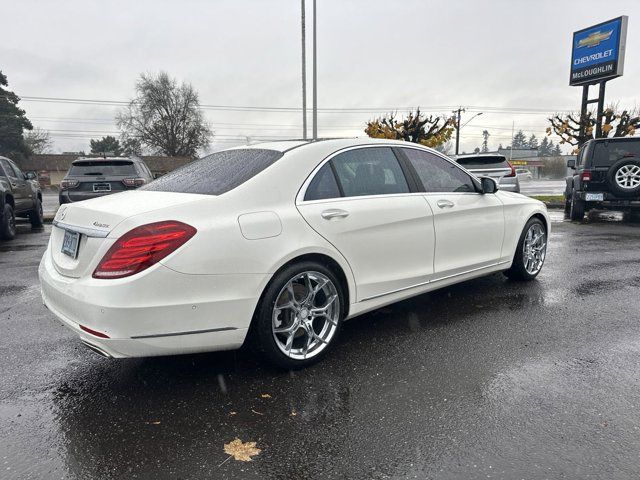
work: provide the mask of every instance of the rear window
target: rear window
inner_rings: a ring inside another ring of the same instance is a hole
[[[262,149],[239,149],[217,152],[186,165],[140,188],[143,190],[214,195],[220,195],[237,187],[253,177],[281,158],[284,154],[278,151]]]
[[[633,157],[640,158],[640,141],[610,141],[608,142],[596,142],[593,151],[593,166],[610,166],[614,163],[624,158],[629,158]]]
[[[479,156],[477,157],[457,158],[457,163],[463,166],[468,169],[481,169],[504,168],[510,168],[506,158],[502,157],[490,156]]]
[[[86,161],[73,163],[69,171],[68,175],[75,176],[81,176],[85,175],[90,176],[104,176],[137,175],[133,162],[129,161]]]

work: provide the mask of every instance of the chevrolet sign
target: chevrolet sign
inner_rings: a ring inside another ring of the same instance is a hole
[[[621,76],[623,71],[628,16],[623,16],[573,33],[573,42],[570,75],[570,85],[581,85],[597,83],[601,81]]]

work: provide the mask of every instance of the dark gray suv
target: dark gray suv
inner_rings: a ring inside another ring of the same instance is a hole
[[[73,162],[67,174],[60,185],[59,201],[60,205],[67,203],[75,202],[137,188],[152,181],[153,175],[143,160],[137,157],[107,157],[103,158],[79,158]]]

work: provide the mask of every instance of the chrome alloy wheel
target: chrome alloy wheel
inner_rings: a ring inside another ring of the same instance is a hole
[[[634,164],[622,165],[616,172],[615,175],[615,180],[618,186],[623,189],[633,189],[637,188],[640,184],[640,166]]]
[[[525,270],[531,275],[537,274],[542,268],[546,254],[547,241],[546,240],[546,233],[543,226],[538,223],[533,223],[527,231],[523,244],[523,260]]]
[[[314,357],[326,348],[336,332],[340,315],[340,301],[337,289],[333,282],[326,276],[316,271],[307,271],[299,274],[289,280],[278,294],[272,314],[272,333],[278,347],[286,356],[295,360],[302,360]]]

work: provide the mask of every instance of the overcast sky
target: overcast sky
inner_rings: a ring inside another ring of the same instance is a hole
[[[353,109],[319,113],[320,136],[360,136],[367,120],[394,108],[402,115],[407,107],[421,106],[424,111],[447,115],[457,105],[469,107],[463,118],[463,123],[479,111],[485,112],[462,129],[461,149],[469,151],[480,145],[482,129],[491,132],[489,147],[510,143],[511,126],[542,137],[546,126],[545,117],[552,112],[579,108],[581,88],[568,86],[571,32],[622,15],[630,16],[624,77],[608,82],[606,103],[617,102],[622,106],[636,106],[640,73],[640,1],[572,1],[496,0],[492,1],[360,0],[318,0],[318,106],[327,109]],[[198,90],[202,104],[259,107],[299,107],[301,103],[300,0],[296,0],[56,1],[4,1],[0,68],[8,77],[11,89],[21,96],[108,100],[130,100],[138,74],[164,70],[181,80],[189,82]],[[117,132],[113,119],[118,106],[21,101],[35,125],[52,131],[56,152],[89,150],[89,139]],[[217,134],[216,150],[239,142],[238,138],[301,137],[301,114],[294,112],[231,111],[208,108],[205,115]],[[308,54],[311,50],[311,1],[307,0]],[[308,61],[310,107],[311,56]],[[512,108],[522,109],[516,114],[503,111]]]

